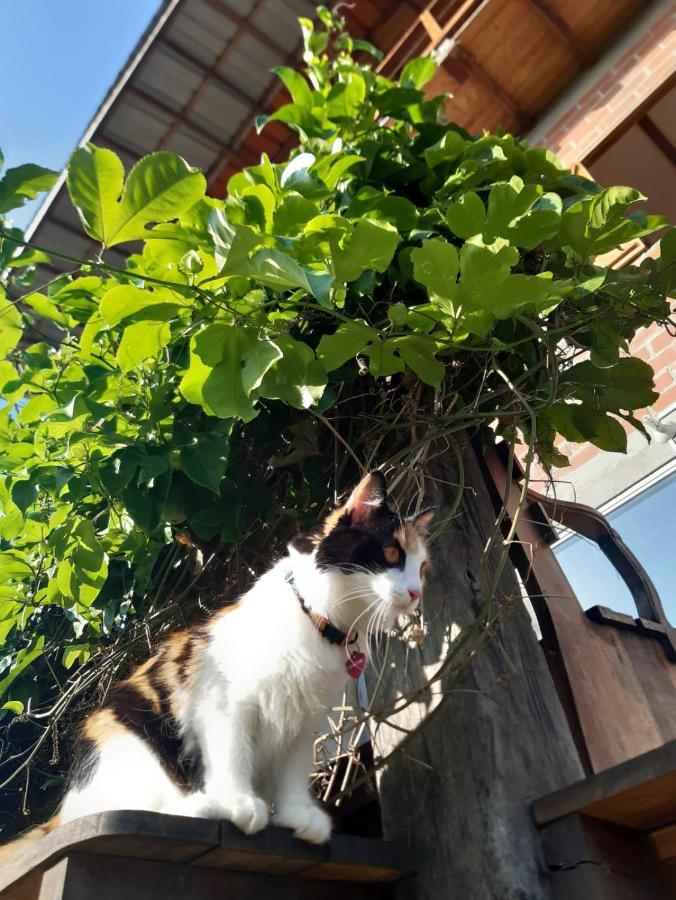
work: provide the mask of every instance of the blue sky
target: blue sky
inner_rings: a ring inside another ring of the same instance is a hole
[[[161,4],[161,0],[1,0],[3,37],[0,89],[0,148],[4,153],[6,167],[32,162],[58,170],[62,168],[151,18]],[[36,202],[11,215],[15,223],[24,228],[40,203]]]

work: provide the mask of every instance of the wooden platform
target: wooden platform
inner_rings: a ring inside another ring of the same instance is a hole
[[[553,876],[557,900],[578,900],[583,897],[607,900],[663,900],[667,897],[676,897],[676,740],[539,799],[533,803],[534,818],[542,833],[546,859]]]
[[[391,896],[391,885],[412,872],[411,860],[401,848],[383,841],[336,834],[330,844],[319,847],[295,839],[287,829],[269,828],[254,836],[245,836],[228,822],[163,815],[140,811],[115,811],[85,817],[58,828],[0,871],[0,896],[12,900],[143,900],[182,898],[197,900],[275,896],[275,900],[300,900],[305,897],[342,898],[348,890],[351,898],[381,900]]]

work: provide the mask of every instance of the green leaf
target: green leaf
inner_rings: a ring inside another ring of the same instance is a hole
[[[3,704],[2,709],[8,710],[16,715],[21,715],[24,711],[24,704],[18,700],[10,701]]]
[[[84,147],[77,149],[71,157],[68,167],[67,184],[71,199],[78,212],[86,232],[95,239],[106,245],[110,244],[115,233],[119,213],[118,202],[123,189],[124,169],[121,160],[113,151],[89,143]]]
[[[280,399],[297,409],[306,409],[316,404],[324,392],[327,380],[326,371],[309,346],[292,338],[287,333],[276,337],[276,343],[282,353],[282,357],[266,374],[261,384],[260,395],[272,399]]]
[[[374,343],[379,338],[376,330],[359,321],[353,321],[341,325],[333,335],[326,335],[321,338],[317,350],[317,357],[328,373],[338,368]]]
[[[33,640],[30,645],[17,653],[16,660],[9,673],[4,679],[0,680],[0,698],[5,696],[9,688],[19,675],[33,662],[44,653],[45,636],[40,636]]]
[[[218,495],[220,483],[227,467],[229,450],[227,441],[223,435],[217,435],[199,434],[194,436],[192,442],[187,446],[182,447],[180,451],[180,460],[181,468],[191,480]]]
[[[12,500],[23,514],[36,502],[39,492],[39,487],[32,479],[15,481],[12,487]]]
[[[326,114],[332,119],[353,119],[358,117],[363,109],[363,102],[366,95],[366,84],[362,74],[352,72],[343,75],[341,81],[333,85],[327,97],[326,108]]]
[[[266,372],[282,355],[278,346],[271,341],[260,337],[255,329],[239,327],[232,325],[215,324],[208,326],[191,340],[190,365],[180,384],[181,393],[188,401],[202,406],[208,413],[224,418],[240,418],[247,422],[256,416],[253,393],[259,387]]]
[[[164,151],[156,152],[142,158],[132,169],[123,188],[122,184],[123,170],[119,159],[112,151],[90,145],[75,152],[69,165],[68,184],[72,199],[89,234],[107,246],[149,237],[148,225],[175,218],[199,201],[205,192],[206,182],[202,173],[188,165],[180,156]]]
[[[273,221],[273,229],[277,234],[291,236],[298,234],[306,223],[310,221],[317,213],[317,206],[309,200],[296,193],[289,193],[275,211]]]
[[[660,397],[653,389],[654,372],[648,364],[637,358],[624,356],[614,367],[598,368],[589,360],[576,364],[561,374],[559,383],[571,385],[574,389],[573,395],[582,400],[592,397],[599,407],[610,412],[630,411],[640,409],[652,404]]]
[[[261,284],[282,290],[298,287],[303,289],[309,293],[313,293],[307,274],[291,256],[279,250],[272,248],[262,248],[255,252],[248,262],[245,273],[254,278]]]
[[[102,298],[99,309],[103,320],[110,326],[116,326],[125,319],[142,311],[146,312],[149,319],[155,316],[161,320],[167,319],[168,314],[175,313],[179,307],[185,304],[185,300],[173,292],[162,289],[139,288],[125,283],[110,289]]]
[[[203,197],[206,187],[206,180],[203,174],[189,165],[178,155],[163,151],[144,156],[130,171],[121,198],[116,228],[110,239],[106,242],[109,246],[137,239],[142,239],[148,236],[147,224],[175,218],[186,211]]]
[[[428,57],[421,57],[409,61],[404,67],[401,73],[399,81],[402,87],[420,89],[433,78],[436,72],[436,65],[432,59]]]
[[[409,199],[389,194],[372,187],[365,187],[360,189],[346,210],[346,217],[353,219],[357,219],[365,217],[391,223],[398,231],[409,231],[415,227],[418,217],[417,209]]]
[[[365,270],[373,270],[381,273],[388,267],[401,238],[396,229],[387,223],[365,220],[357,223],[351,236],[346,239],[343,247],[335,246],[333,252],[333,262],[335,278],[340,282],[348,282],[356,280]]]
[[[446,212],[446,220],[452,232],[460,238],[467,239],[484,231],[486,216],[486,212],[483,202],[475,192],[469,191],[461,195],[458,200],[450,204]]]
[[[256,224],[263,232],[271,232],[276,204],[275,196],[270,188],[263,184],[257,184],[244,187],[240,195],[247,211],[247,217],[251,224]]]
[[[21,315],[17,309],[15,304],[8,301],[1,287],[0,288],[0,358],[3,358],[15,348],[21,338],[23,332]]]
[[[426,383],[438,388],[443,378],[445,371],[444,365],[435,358],[436,345],[434,341],[418,334],[398,338],[393,341],[407,365]]]
[[[398,302],[388,307],[388,317],[393,325],[400,327],[406,324],[409,313],[408,307],[403,302]]]
[[[676,291],[676,228],[672,228],[662,236],[660,243],[660,257],[657,264],[657,269],[658,277],[661,289],[667,296],[672,296]]]
[[[389,376],[406,370],[403,357],[397,343],[397,339],[391,339],[385,340],[379,337],[368,346],[363,352],[369,357],[369,371],[376,378]]]
[[[452,296],[459,268],[458,254],[455,248],[443,239],[437,238],[423,241],[421,246],[414,249],[411,254],[413,265],[413,274],[416,281],[426,287],[430,295],[435,295],[446,297]]]
[[[311,109],[313,105],[313,99],[312,92],[304,77],[296,70],[286,67],[274,67],[273,70],[283,82],[292,98],[294,104],[301,107]]]
[[[138,367],[145,359],[158,356],[169,343],[171,336],[171,327],[169,322],[143,321],[126,326],[116,356],[117,362],[122,372],[127,372]]]
[[[50,190],[58,177],[58,173],[34,164],[25,164],[17,167],[8,169],[0,180],[0,214],[21,207],[28,201],[33,199],[40,193]]]
[[[171,484],[172,476],[170,471],[153,478],[149,483],[141,484],[134,479],[122,490],[122,499],[129,514],[136,524],[147,534],[152,533],[165,517],[165,506]]]
[[[38,293],[33,293],[22,298],[22,304],[31,308],[40,317],[54,322],[64,328],[68,328],[72,321],[68,315],[61,311],[52,298],[43,295]]]
[[[464,151],[467,143],[461,135],[454,131],[449,130],[435,143],[423,151],[423,155],[429,167],[434,168],[445,163],[452,162],[460,158]]]
[[[547,411],[546,417],[553,424],[557,431],[567,439],[576,442],[591,442],[600,449],[613,452],[626,452],[627,446],[627,435],[619,421],[588,404],[557,404]]]
[[[82,644],[73,644],[64,648],[61,661],[64,668],[68,670],[72,668],[76,662],[84,663],[90,654],[90,646],[87,642]]]

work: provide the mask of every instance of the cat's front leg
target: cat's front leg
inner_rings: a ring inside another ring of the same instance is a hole
[[[294,742],[278,771],[275,784],[273,823],[280,826],[291,828],[296,837],[315,844],[322,844],[329,840],[332,828],[331,818],[310,795],[308,783],[313,761],[313,747],[314,733],[306,729]]]
[[[253,784],[255,709],[249,702],[230,702],[225,709],[216,703],[202,718],[201,743],[205,767],[204,804],[201,816],[226,818],[247,834],[253,834],[263,829],[269,823],[269,809],[267,803],[255,792]]]

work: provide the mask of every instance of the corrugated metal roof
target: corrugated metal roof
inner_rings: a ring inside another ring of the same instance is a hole
[[[271,68],[297,62],[300,44],[297,16],[313,17],[315,5],[311,0],[165,0],[82,138],[117,151],[127,169],[141,156],[159,149],[170,149],[205,171],[213,194],[223,195],[229,177],[244,166],[257,163],[263,151],[278,159],[289,151],[292,138],[285,126],[274,122],[259,136],[253,126],[255,115],[276,109],[284,92]],[[391,76],[408,60],[446,42],[450,48],[431,87],[439,91],[452,90],[455,96],[446,109],[450,117],[471,130],[500,125],[521,132],[589,60],[597,58],[606,42],[635,14],[642,0],[619,0],[610,7],[594,0],[592,13],[574,6],[575,22],[570,22],[544,2],[507,0],[355,0],[340,5],[354,36],[370,39],[387,53],[378,69]],[[77,217],[66,199],[63,174],[27,232],[36,244],[85,258],[96,248],[81,233]],[[582,46],[583,36],[576,32],[581,15],[587,24],[590,16],[607,20],[594,47]],[[514,47],[525,48],[536,33],[539,55],[526,51],[529,62],[512,71],[509,64]],[[527,89],[543,95],[527,108],[518,92]],[[506,64],[496,69],[494,42],[498,34]],[[63,260],[41,274],[44,280],[69,266]]]

